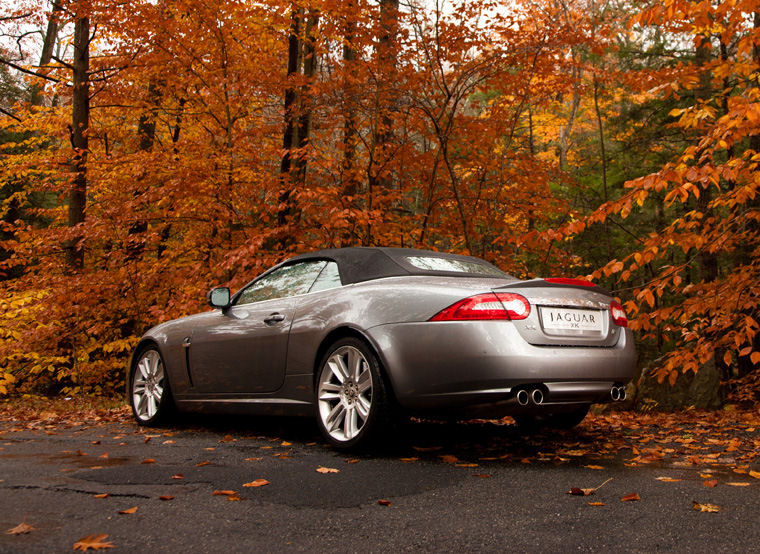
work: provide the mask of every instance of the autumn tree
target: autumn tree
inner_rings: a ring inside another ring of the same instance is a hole
[[[692,46],[691,54],[680,55],[680,64],[639,72],[638,79],[647,81],[652,101],[678,100],[684,104],[670,111],[669,127],[678,132],[685,142],[659,170],[627,182],[624,196],[604,204],[586,219],[568,224],[561,235],[576,233],[593,224],[616,218],[624,220],[644,210],[660,215],[652,221],[658,223],[637,240],[631,253],[609,261],[595,276],[616,276],[618,288],[631,287],[632,298],[626,306],[636,316],[632,324],[646,344],[660,345],[666,356],[653,366],[656,378],[674,383],[680,374],[701,372],[719,354],[718,363],[724,365],[724,379],[736,382],[735,399],[757,399],[759,353],[757,349],[757,258],[760,236],[757,231],[757,164],[756,137],[759,132],[757,73],[758,67],[757,45],[759,37],[754,15],[756,7],[750,2],[711,4],[674,1],[650,6],[632,19],[633,29],[645,32],[654,28]]]

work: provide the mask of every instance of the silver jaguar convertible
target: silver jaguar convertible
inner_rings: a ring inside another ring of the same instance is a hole
[[[129,400],[139,425],[155,425],[175,410],[315,415],[326,440],[340,449],[366,444],[388,429],[398,417],[412,414],[451,418],[513,416],[520,426],[573,427],[585,417],[592,403],[623,401],[637,361],[634,343],[623,308],[606,291],[586,281],[550,278],[521,281],[478,258],[429,251],[394,248],[343,248],[298,255],[268,270],[233,295],[227,287],[214,288],[208,295],[211,311],[160,324],[144,334],[133,356],[128,377]]]

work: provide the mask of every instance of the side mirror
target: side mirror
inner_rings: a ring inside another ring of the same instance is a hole
[[[230,306],[230,289],[227,287],[218,287],[211,290],[207,295],[207,301],[212,307],[224,310]]]

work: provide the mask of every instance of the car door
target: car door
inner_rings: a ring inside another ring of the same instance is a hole
[[[232,307],[207,315],[208,319],[197,324],[189,337],[188,354],[189,375],[192,380],[192,392],[202,394],[228,394],[236,396],[277,391],[284,381],[289,333],[295,311],[296,297],[307,292],[327,262],[319,260],[298,263],[280,267],[261,276],[235,296]]]

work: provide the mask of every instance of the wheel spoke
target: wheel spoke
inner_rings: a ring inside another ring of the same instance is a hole
[[[149,365],[147,359],[143,358],[138,364],[138,368],[140,372],[140,376],[142,377],[143,382],[148,379],[149,373]]]
[[[321,383],[319,391],[319,400],[324,401],[331,400],[335,400],[340,398],[341,386],[331,383]]]
[[[371,405],[371,402],[363,396],[359,396],[359,397],[356,403],[356,409],[361,418],[363,422],[366,421],[367,417],[368,417]]]
[[[153,395],[149,395],[147,398],[147,412],[148,418],[152,418],[156,414],[157,408],[157,401]]]
[[[362,394],[366,392],[371,389],[372,383],[371,379],[371,375],[369,371],[365,370],[359,377],[357,380],[357,385],[359,394]]]
[[[150,366],[150,374],[154,376],[157,374],[158,368],[159,358],[152,350],[149,354],[148,358]]]
[[[342,403],[338,402],[335,406],[331,411],[325,420],[326,425],[331,432],[339,428],[345,417],[345,409]]]
[[[333,356],[328,362],[328,366],[331,371],[338,381],[339,383],[343,383],[347,376],[347,371],[342,359],[340,356]]]
[[[133,401],[135,404],[135,409],[139,417],[144,418],[145,413],[146,409],[145,405],[147,397],[144,391],[138,395],[137,393],[133,395]]]
[[[355,383],[358,379],[359,373],[363,360],[363,358],[358,351],[354,349],[350,349],[347,353],[347,374]]]
[[[344,429],[344,434],[347,440],[352,439],[356,435],[358,431],[357,424],[357,415],[356,410],[354,406],[350,406],[347,410],[346,415]]]

